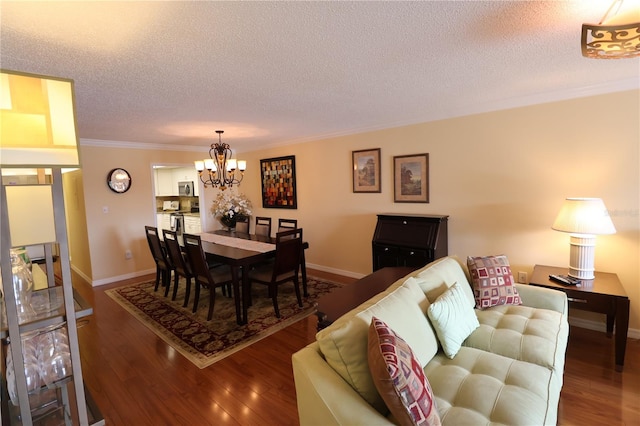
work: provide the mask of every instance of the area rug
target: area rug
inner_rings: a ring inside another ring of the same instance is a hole
[[[248,323],[244,325],[237,325],[234,299],[222,295],[221,289],[217,289],[213,315],[210,321],[206,320],[209,304],[209,290],[202,288],[197,313],[192,313],[194,294],[193,284],[188,308],[183,308],[185,285],[185,279],[180,280],[178,293],[175,301],[171,301],[171,293],[165,298],[163,287],[154,292],[154,280],[107,290],[106,294],[199,368],[204,368],[280,330],[310,315],[315,312],[315,302],[321,297],[342,285],[308,276],[308,297],[303,297],[303,309],[298,306],[292,284],[283,284],[278,289],[278,303],[281,315],[280,319],[276,318],[271,298],[267,295],[267,286],[254,284],[252,291],[252,305],[248,310]]]

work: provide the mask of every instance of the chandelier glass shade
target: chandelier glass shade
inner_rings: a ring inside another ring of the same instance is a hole
[[[225,132],[222,130],[215,130],[219,137],[219,142],[211,144],[209,152],[210,158],[200,161],[195,161],[195,167],[199,174],[200,179],[206,187],[210,186],[214,188],[218,187],[222,190],[233,187],[234,184],[239,185],[243,178],[246,167],[246,161],[238,160],[231,158],[232,151],[229,145],[221,142],[221,135]]]
[[[603,59],[618,59],[640,57],[640,0],[615,0],[607,11],[605,15],[598,24],[583,24],[582,29],[581,47],[583,56],[588,58]]]

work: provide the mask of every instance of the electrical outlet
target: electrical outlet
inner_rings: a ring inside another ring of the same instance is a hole
[[[519,271],[518,274],[518,282],[521,283],[526,284],[528,281],[527,277],[527,273],[523,271]]]
[[[126,250],[125,253],[125,259],[132,259],[132,254],[130,250]]]

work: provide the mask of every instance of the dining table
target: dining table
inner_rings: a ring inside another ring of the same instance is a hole
[[[276,249],[276,238],[227,230],[217,230],[210,232],[205,232],[198,234],[201,238],[203,250],[207,257],[217,262],[229,265],[231,269],[232,281],[235,302],[237,323],[241,325],[248,323],[248,308],[250,292],[248,274],[249,269],[253,266],[275,257]],[[303,242],[303,249],[301,255],[301,270],[304,296],[308,296],[306,267],[305,262],[304,252],[309,246],[308,242]]]

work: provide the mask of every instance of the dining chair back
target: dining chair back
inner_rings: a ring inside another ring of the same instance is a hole
[[[240,216],[237,220],[236,225],[236,229],[235,227],[236,232],[240,233],[249,234],[249,218],[246,216]]]
[[[156,263],[156,275],[154,291],[157,291],[160,283],[162,281],[163,286],[169,287],[169,283],[172,272],[174,268],[167,255],[166,251],[163,247],[156,227],[145,226],[145,232],[149,247],[155,263]]]
[[[270,237],[271,235],[271,217],[255,217],[255,234],[258,235]]]
[[[296,295],[299,307],[303,307],[301,298],[299,280],[298,276],[300,268],[302,245],[302,229],[293,229],[276,233],[276,250],[274,262],[254,270],[249,273],[249,284],[255,282],[267,285],[271,296],[276,316],[280,319],[280,313],[277,300],[278,286],[289,281],[293,282]]]
[[[185,296],[183,306],[186,307],[189,301],[191,286],[191,279],[193,278],[193,274],[190,265],[183,255],[178,239],[177,231],[163,230],[164,240],[167,253],[174,267],[174,287],[172,295],[172,300],[176,299],[180,275],[186,279],[186,285]],[[168,295],[169,285],[165,291],[165,296]]]
[[[187,259],[191,267],[196,286],[193,312],[197,311],[201,286],[209,289],[209,307],[207,320],[211,320],[215,302],[215,288],[228,286],[232,281],[232,277],[230,269],[228,265],[209,267],[200,236],[185,233],[183,236],[184,246]],[[234,297],[239,297],[239,295],[234,295]]]
[[[296,229],[297,227],[297,220],[295,219],[288,219],[280,218],[278,224],[278,232],[287,231],[285,230]]]

